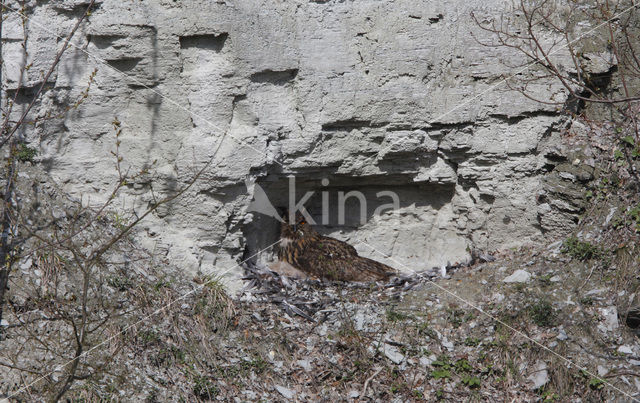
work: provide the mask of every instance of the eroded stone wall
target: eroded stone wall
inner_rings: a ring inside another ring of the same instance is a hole
[[[466,259],[470,248],[497,250],[556,235],[568,229],[579,210],[577,199],[566,203],[564,193],[552,190],[575,184],[575,178],[557,176],[554,167],[566,161],[567,152],[559,146],[558,136],[563,120],[552,107],[532,101],[500,84],[501,77],[526,60],[511,50],[479,45],[489,34],[477,28],[469,14],[485,20],[511,12],[504,1],[313,1],[261,2],[247,1],[103,0],[81,28],[50,81],[52,86],[34,114],[58,111],[81,94],[93,69],[99,69],[88,99],[61,119],[48,121],[23,134],[39,151],[38,162],[70,193],[94,203],[104,199],[117,176],[111,151],[115,149],[113,118],[122,122],[121,150],[125,165],[133,171],[150,166],[156,179],[132,183],[119,208],[143,207],[156,196],[175,190],[212,157],[215,161],[186,197],[177,200],[144,222],[137,236],[145,246],[167,257],[188,272],[215,270],[237,279],[241,270],[233,264],[277,240],[277,222],[247,211],[257,182],[277,207],[285,205],[289,174],[295,176],[298,191],[362,191],[369,201],[366,224],[355,218],[359,206],[348,204],[346,226],[320,225],[320,230],[356,244],[363,240],[416,270]],[[26,76],[18,101],[22,107],[63,40],[88,1],[29,1],[29,60],[35,63]],[[16,14],[10,14],[2,36],[11,40],[3,50],[5,56],[18,55],[22,28]],[[384,189],[396,192],[400,198],[400,211],[376,216],[372,213],[381,202],[375,195]],[[532,88],[540,99],[566,96],[557,83],[551,80]],[[17,89],[19,59],[5,64],[4,84],[9,91]],[[356,247],[365,254],[385,261],[362,244]],[[321,203],[314,199],[310,212],[319,215]],[[268,250],[260,258],[272,258]]]

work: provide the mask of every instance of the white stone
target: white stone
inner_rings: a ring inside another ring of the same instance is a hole
[[[568,339],[569,338],[565,331],[563,329],[559,329],[559,332],[557,336],[556,336],[558,340],[563,341]]]
[[[304,369],[304,370],[308,372],[311,371],[311,364],[309,360],[297,360],[297,364]]]
[[[23,270],[27,270],[31,268],[32,264],[32,259],[29,257],[20,263],[20,268]]]
[[[532,369],[532,374],[527,379],[532,383],[532,389],[538,389],[543,386],[547,384],[549,380],[549,377],[547,369],[547,365],[544,361],[539,361]]]
[[[510,283],[524,283],[529,281],[531,277],[530,273],[524,270],[520,269],[518,269],[511,275],[507,277],[503,280],[503,282]]]
[[[607,368],[601,365],[599,365],[598,364],[597,369],[598,376],[605,376],[609,371]]]
[[[610,332],[618,328],[619,324],[618,323],[618,317],[617,308],[614,306],[608,306],[610,307],[599,308],[600,315],[605,319],[597,325],[598,329],[605,332],[607,331]]]
[[[432,355],[428,357],[420,357],[420,359],[419,361],[421,366],[425,367],[431,365],[435,360],[436,362],[437,358],[435,355]]]
[[[294,398],[296,393],[292,390],[285,387],[279,385],[275,385],[276,390],[284,397],[287,399],[292,399]]]
[[[608,226],[616,211],[617,211],[617,207],[612,207],[610,210],[610,211],[606,217],[604,223],[603,222],[603,227],[604,227]]]
[[[394,363],[399,364],[403,362],[405,358],[404,356],[399,350],[396,346],[394,346],[384,343],[383,346],[383,351],[386,357]]]
[[[621,353],[630,355],[633,354],[633,351],[631,347],[626,345],[623,345],[618,347],[617,351]]]
[[[453,342],[449,341],[447,338],[443,338],[441,342],[442,346],[448,349],[446,350],[452,351],[454,350],[454,346]]]

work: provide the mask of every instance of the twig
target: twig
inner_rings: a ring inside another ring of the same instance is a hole
[[[43,78],[43,82],[42,83],[34,95],[31,102],[29,104],[24,110],[17,122],[0,143],[1,148],[13,135],[22,124],[24,120],[37,101],[48,82],[49,78],[59,63],[63,54],[66,51],[71,40],[83,21],[85,20],[94,4],[95,0],[91,0],[84,13],[78,20],[72,30],[66,38],[64,43],[53,62],[51,66]]]
[[[606,375],[605,374],[604,378],[611,378],[619,376],[625,376],[623,375],[638,377],[640,378],[640,373],[638,373],[631,371],[621,371]]]
[[[592,275],[594,270],[596,266],[595,264],[594,264],[591,269],[590,273],[589,274],[583,283],[578,289],[579,290],[583,288],[587,283]]]
[[[363,387],[363,390],[360,396],[359,401],[362,401],[362,399],[366,394],[369,383],[383,370],[383,367],[380,367],[368,378],[366,380]]]

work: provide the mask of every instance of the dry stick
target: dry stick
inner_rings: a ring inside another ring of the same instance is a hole
[[[114,335],[86,350],[78,357],[68,361],[58,366],[57,368],[63,368],[83,356],[85,356],[94,350],[123,333],[161,312],[166,310],[176,303],[183,300],[190,295],[206,286],[211,280],[209,280],[199,285],[192,290],[171,301],[134,323],[123,328]],[[24,391],[29,390],[32,386],[55,372],[55,370],[49,372],[16,391],[10,394],[7,398],[11,398]],[[274,245],[280,241],[276,241],[259,251],[243,260],[243,261],[228,268],[224,273],[229,271],[248,261]]]
[[[625,375],[629,376],[640,377],[640,373],[638,373],[630,371],[619,371],[621,372],[617,372],[603,376],[606,378],[611,378],[621,376],[625,376]]]
[[[577,290],[581,290],[587,283],[591,277],[593,273],[596,266],[595,264],[594,264],[591,269],[590,273],[589,274],[583,283]]]
[[[23,60],[23,64],[20,69],[17,84],[13,98],[10,102],[7,96],[7,109],[5,112],[5,117],[0,131],[0,135],[2,135],[6,132],[8,125],[10,122],[10,117],[14,107],[17,101],[18,96],[22,88],[24,74],[27,68],[28,50],[27,51],[28,38],[29,40],[28,31],[26,25],[27,19],[25,15],[21,15],[22,23],[23,36],[22,45],[23,50],[22,54]],[[1,4],[0,7],[4,7]],[[15,123],[17,124],[17,120]]]
[[[60,61],[62,56],[68,47],[69,43],[81,24],[89,14],[90,11],[94,4],[95,0],[91,0],[84,13],[79,19],[67,37],[60,51],[57,53],[53,63],[45,75],[42,83],[34,95],[32,100],[16,123],[6,136],[7,137],[0,142],[0,148],[10,139],[20,126],[38,99],[48,82],[48,80]],[[1,3],[0,7],[2,7]]]
[[[3,197],[4,205],[2,215],[1,233],[2,239],[0,242],[0,321],[2,318],[2,308],[4,304],[4,296],[8,282],[11,265],[11,253],[14,246],[9,240],[12,225],[11,212],[11,208],[14,186],[14,177],[16,173],[16,161],[15,154],[16,144],[13,140],[10,144],[9,157],[7,161],[7,182]],[[34,96],[31,102],[25,110],[20,118],[6,136],[0,143],[0,148],[5,145],[22,124],[25,118],[39,97],[44,88],[47,83],[48,79],[58,64],[71,39],[77,30],[81,23],[86,17],[95,0],[91,0],[87,9],[67,37],[63,46],[56,56],[56,58],[45,76],[42,84]],[[20,88],[25,67],[22,67],[20,74],[20,79],[18,85],[18,89],[14,98],[17,97]],[[0,136],[5,134],[6,125],[9,118],[9,111],[7,111],[7,115],[2,127],[2,132]],[[4,5],[0,3],[0,10]],[[0,19],[3,17],[0,12]],[[25,43],[25,53],[26,51],[26,41]],[[22,24],[26,24],[25,20]]]
[[[359,401],[362,401],[362,398],[364,398],[366,394],[369,383],[383,370],[383,367],[380,367],[368,378],[366,380],[363,387],[363,390],[359,398]]]
[[[549,14],[545,15],[539,9],[543,3],[529,12],[522,3],[520,8],[523,12],[527,23],[527,30],[528,36],[524,37],[509,32],[501,28],[496,27],[494,22],[490,27],[483,26],[478,20],[476,16],[472,13],[472,17],[477,25],[483,30],[497,35],[500,46],[504,46],[515,49],[522,53],[532,61],[524,66],[535,64],[539,64],[552,73],[570,93],[576,99],[588,102],[608,104],[625,103],[640,100],[640,96],[631,96],[627,94],[624,98],[606,99],[594,98],[590,98],[580,95],[572,88],[570,84],[574,84],[579,86],[595,97],[599,97],[592,89],[573,78],[562,74],[557,66],[552,61],[550,56],[557,52],[551,49],[545,50],[533,30],[538,24],[534,19],[536,13],[540,13],[543,20],[547,23],[552,23]],[[523,45],[508,43],[513,39],[530,41],[533,46],[531,52],[526,50]],[[571,50],[571,45],[578,40],[569,41],[567,37],[567,47]],[[602,26],[606,23],[610,23],[612,19],[608,19],[605,23],[600,24],[592,30],[592,31]],[[528,96],[527,97],[537,102],[544,103],[548,103]],[[476,42],[484,46],[491,46],[480,41],[476,38]],[[636,6],[633,6],[624,11],[625,12]],[[580,69],[578,69],[578,76],[580,76]],[[562,30],[554,25],[555,29]]]
[[[12,252],[13,246],[9,240],[12,230],[11,207],[13,197],[16,168],[16,159],[14,155],[15,149],[15,142],[11,141],[10,154],[7,163],[7,182],[3,197],[2,222],[0,226],[1,235],[0,248],[0,321],[2,320],[2,316],[5,296],[5,292],[7,288],[9,278],[10,270],[12,266]]]

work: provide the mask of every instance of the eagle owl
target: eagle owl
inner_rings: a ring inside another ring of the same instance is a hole
[[[388,277],[396,271],[392,268],[376,261],[358,255],[354,247],[342,241],[322,235],[315,231],[303,217],[299,216],[294,224],[282,221],[278,255],[279,260],[286,262],[298,269],[314,277],[337,281],[369,281],[380,280]]]

